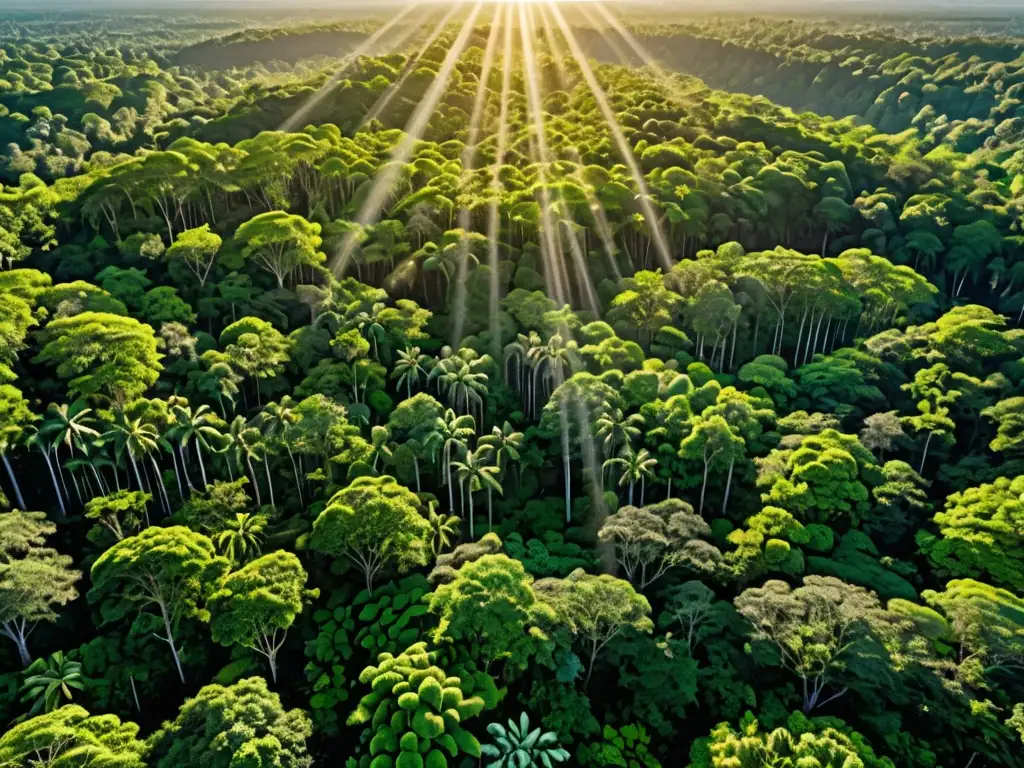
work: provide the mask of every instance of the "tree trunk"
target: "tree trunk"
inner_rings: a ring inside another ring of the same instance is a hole
[[[190,475],[187,468],[187,464],[185,448],[179,444],[178,449],[181,467],[181,471],[186,481],[186,485],[189,489],[190,493],[195,490],[194,486],[191,481]],[[174,449],[172,445],[172,454]],[[197,452],[198,450],[198,443],[197,445]]]
[[[201,444],[197,442],[196,449],[197,455],[199,462],[204,490],[208,487],[208,482],[202,455],[202,448]]]
[[[921,462],[919,467],[918,474],[923,475],[923,470],[927,456],[930,442],[934,434],[933,432],[930,432],[927,438],[923,451]]]
[[[275,649],[274,651],[269,652],[267,656],[271,672],[272,677],[272,681],[276,686],[277,678],[277,670],[276,657],[277,653]]]
[[[9,459],[5,452],[0,455],[7,473],[12,484],[16,501],[20,510],[25,511],[26,507],[24,499],[21,490]]]
[[[304,507],[304,503],[301,488],[301,484],[297,467],[294,456],[289,444],[285,441],[285,446],[291,463],[293,468],[293,472],[296,482],[296,488],[299,495],[300,507]]]
[[[254,491],[256,497],[257,507],[261,507],[262,505],[260,492],[256,476],[249,456],[246,456],[246,464],[248,468],[250,477],[253,483]]]
[[[793,367],[799,367],[800,347],[807,315],[807,311],[806,307],[803,313],[802,312],[795,348],[793,359]],[[780,340],[780,346],[781,344],[781,338]]]
[[[131,465],[141,492],[145,492],[145,488],[135,460],[130,451],[128,453]],[[147,528],[150,524],[148,513],[148,504],[144,509],[144,514]]]
[[[448,488],[449,502],[449,507],[451,514],[454,514],[454,495],[453,486],[454,484],[450,466],[450,462],[447,455],[444,460],[446,465],[445,474]]]
[[[48,452],[40,448],[46,462],[57,497],[59,507],[62,517],[66,516],[66,509],[58,480],[53,468]]]
[[[735,458],[732,458],[730,462],[727,478],[727,483],[725,488],[722,509],[722,515],[725,516],[731,488],[731,482],[734,468]]]
[[[592,647],[588,665],[587,673],[584,684],[584,690],[588,687],[591,678],[596,657],[598,651],[596,638],[592,642]]]
[[[6,621],[1,625],[0,634],[5,635],[13,641],[16,645],[23,668],[27,668],[33,661],[31,656],[28,651],[27,645],[26,620],[21,617],[19,626],[18,620],[12,620]]]
[[[170,501],[159,467],[154,458],[151,454],[151,461],[160,490],[162,493],[167,515],[170,516],[172,512]]]
[[[709,462],[705,460],[704,464],[705,464],[702,484],[701,488],[700,505],[698,511],[702,516],[705,499],[706,488],[709,471]]]
[[[469,504],[469,516],[470,536],[471,540],[475,540],[474,519],[474,508],[473,493],[471,485],[468,490]]]
[[[171,451],[173,467],[176,481],[179,493],[179,498],[183,500],[184,499],[183,486],[181,481],[181,477],[178,464],[178,455],[172,447]]]
[[[159,602],[166,633],[165,639],[169,646],[182,684],[186,683],[179,656],[175,643],[169,617],[166,606],[163,602]]]
[[[274,498],[274,493],[268,459],[265,455],[263,459],[266,477],[268,482],[268,490],[270,497],[270,505],[276,508],[276,504]]]

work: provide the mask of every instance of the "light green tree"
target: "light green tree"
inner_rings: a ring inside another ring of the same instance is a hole
[[[99,603],[103,622],[109,622],[123,618],[133,611],[155,610],[159,615],[164,631],[160,639],[167,643],[182,683],[185,679],[175,639],[180,622],[186,618],[208,619],[204,601],[216,588],[229,565],[226,560],[216,556],[213,543],[206,537],[183,526],[149,528],[136,535],[119,541],[96,560],[91,569],[92,587],[88,594],[90,602]]]
[[[47,538],[55,533],[57,527],[48,521],[44,513],[16,511],[0,513],[0,634],[11,640],[16,646],[23,666],[28,667],[33,661],[28,649],[28,637],[39,622],[52,622],[59,618],[55,608],[66,605],[78,596],[76,585],[82,573],[72,568],[73,559],[46,545]]]
[[[374,583],[384,568],[393,567],[400,572],[426,564],[430,526],[420,513],[416,496],[400,485],[390,476],[357,478],[346,488],[336,493],[314,522],[309,544],[312,549],[334,557],[346,557],[363,574],[368,592],[372,595]]]
[[[580,644],[587,669],[584,687],[589,683],[597,657],[606,646],[627,627],[646,634],[654,630],[650,617],[651,607],[646,598],[637,592],[628,582],[606,574],[591,575],[578,568],[564,579],[543,579],[533,583],[537,596],[553,608],[557,621],[563,625]]]
[[[277,682],[277,656],[287,637],[288,631],[305,604],[319,595],[319,590],[306,588],[307,574],[294,554],[277,550],[254,560],[227,576],[208,600],[211,630],[214,641],[224,645],[238,644],[255,651],[266,657],[270,667],[273,682]]]

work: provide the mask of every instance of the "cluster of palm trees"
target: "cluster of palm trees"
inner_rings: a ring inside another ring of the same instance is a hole
[[[252,421],[238,415],[228,424],[205,404],[193,407],[184,398],[173,396],[165,401],[144,401],[145,408],[116,409],[106,419],[81,400],[69,404],[51,405],[40,426],[29,435],[27,443],[38,450],[45,460],[62,515],[77,502],[80,507],[94,497],[133,487],[151,494],[166,515],[174,512],[174,502],[165,482],[165,462],[169,455],[178,498],[185,499],[196,489],[206,489],[211,481],[206,462],[213,460],[234,480],[237,472],[248,475],[259,507],[263,502],[255,466],[262,462],[271,506],[275,504],[273,480],[268,456],[282,445],[290,460],[301,499],[298,465],[284,431],[298,420],[291,397],[266,405]]]
[[[561,333],[552,334],[546,343],[535,330],[526,334],[518,333],[517,340],[504,347],[504,361],[505,377],[520,395],[524,411],[529,416],[536,418],[540,408],[559,383],[563,381],[568,370],[577,370],[579,366],[576,356],[576,343],[565,339]]]
[[[633,443],[641,436],[646,421],[640,413],[626,416],[617,408],[601,412],[596,421],[598,439],[607,458],[602,465],[602,482],[606,473],[610,476],[615,468],[621,469],[617,486],[628,488],[628,504],[633,506],[635,485],[640,483],[639,505],[643,507],[645,494],[646,480],[653,479],[657,461],[645,448],[635,449]]]

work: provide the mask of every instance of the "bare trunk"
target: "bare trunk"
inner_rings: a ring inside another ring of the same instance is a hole
[[[17,648],[23,668],[27,668],[32,662],[32,658],[28,651],[27,644],[27,638],[30,631],[26,632],[27,623],[25,618],[19,620],[14,619],[0,623],[0,634],[5,635],[14,642]]]
[[[271,475],[270,473],[268,460],[266,456],[264,456],[263,462],[268,483],[268,490],[270,497],[270,505],[276,507]]]
[[[25,511],[26,507],[22,493],[12,466],[6,452],[0,455],[9,478],[13,486],[15,498],[20,510]]]
[[[709,472],[709,462],[705,461],[702,485],[701,488],[700,504],[699,509],[699,514],[703,515],[703,510],[708,476]]]
[[[256,496],[257,508],[262,506],[260,491],[256,475],[252,466],[250,457],[246,455],[246,464],[248,468],[250,478],[253,482],[254,492]]]
[[[722,509],[723,517],[726,513],[731,487],[731,484],[735,461],[734,457],[730,462],[727,478],[727,483],[725,488]]]
[[[57,497],[59,507],[62,517],[66,516],[66,510],[60,486],[50,458],[49,453],[41,448],[40,449],[44,456]]]
[[[929,433],[923,451],[921,462],[919,467],[918,474],[923,475],[923,471],[929,448],[929,445],[934,433]]]
[[[161,600],[160,607],[166,633],[166,637],[162,638],[169,644],[182,685],[186,682],[179,656],[174,640],[170,619],[167,610],[166,606]]]

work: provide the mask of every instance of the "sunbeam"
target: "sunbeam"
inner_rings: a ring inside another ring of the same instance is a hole
[[[392,152],[389,161],[377,175],[369,192],[355,219],[358,226],[346,235],[339,250],[331,260],[331,269],[339,276],[343,274],[359,240],[359,232],[375,222],[391,189],[398,177],[400,166],[406,162],[415,144],[426,127],[440,99],[458,60],[464,49],[483,5],[482,0],[478,0],[455,40],[433,82],[411,116],[405,128],[403,138]]]
[[[527,18],[527,5],[520,4],[518,8],[524,77],[527,95],[528,120],[531,127],[531,150],[536,164],[540,194],[540,249],[545,268],[545,277],[556,304],[561,307],[568,303],[561,270],[561,260],[557,258],[550,213],[551,209],[551,198],[546,169],[550,162],[550,155],[546,139],[539,80],[532,40],[532,27]]]
[[[312,95],[297,111],[281,124],[279,131],[293,131],[303,124],[308,115],[321,103],[340,81],[350,66],[362,56],[370,52],[381,38],[410,14],[414,10],[420,7],[421,2],[415,2],[402,9],[400,13],[375,31],[344,58],[336,71],[317,92]],[[391,47],[398,47],[418,28],[419,24],[412,24]]]
[[[659,82],[669,90],[669,95],[684,103],[687,101],[686,95],[672,79],[672,74],[666,71],[650,52],[646,50],[631,32],[598,0],[594,0],[593,5],[600,13],[610,27],[619,35],[641,60],[648,67],[655,73]],[[617,45],[612,37],[603,35],[613,48],[623,65],[630,65],[630,58]],[[581,5],[581,9],[586,18],[597,28],[597,20],[590,11],[588,5]]]
[[[611,48],[619,62],[625,66],[629,66],[631,62],[628,54],[622,47],[617,39],[613,36],[605,34],[602,26],[598,20],[591,11],[591,5],[595,5],[603,11],[605,10],[597,0],[591,0],[588,2],[579,4],[578,8],[579,12],[583,17],[594,29]]]
[[[410,76],[417,68],[424,55],[441,35],[453,17],[462,7],[462,3],[460,2],[454,5],[444,14],[431,31],[427,38],[421,45],[415,55],[409,58],[398,78],[387,87],[360,122],[360,127],[364,126],[381,115],[401,89]]]
[[[468,129],[467,141],[462,154],[462,186],[466,187],[472,176],[479,142],[480,126],[487,100],[488,90],[487,84],[494,61],[503,9],[494,14],[480,70],[479,80]],[[451,340],[452,347],[457,348],[461,343],[466,311],[466,283],[468,268],[468,253],[469,243],[467,235],[471,226],[471,212],[467,206],[463,206],[459,213],[459,225],[464,234],[461,241],[455,289],[453,326]]]
[[[496,360],[500,352],[499,321],[499,252],[500,222],[499,197],[503,188],[500,175],[505,155],[508,136],[508,116],[512,70],[512,13],[510,4],[504,7],[504,37],[502,63],[502,81],[499,108],[499,118],[496,147],[490,185],[490,198],[488,206],[488,264],[491,270],[489,285],[489,326],[492,336],[492,351]]]
[[[614,142],[637,187],[638,193],[637,197],[652,238],[659,261],[666,272],[670,270],[674,262],[667,242],[659,222],[659,217],[652,204],[649,191],[642,172],[630,147],[624,136],[609,102],[575,36],[566,22],[557,4],[548,0],[547,5],[550,9],[598,105],[611,131]]]
[[[608,264],[618,281],[622,276],[616,260],[616,249],[606,213],[595,193],[591,184],[587,182],[583,174],[583,161],[577,146],[570,146],[566,148],[572,156],[575,165],[572,178],[584,191]],[[545,20],[544,27],[545,37],[554,59],[563,90],[569,90],[569,79],[565,68],[563,52],[558,44],[548,19],[546,7],[541,6],[541,13]],[[581,268],[586,283],[585,287],[596,309],[598,302],[590,275],[590,271],[586,266],[586,262],[583,258]]]

